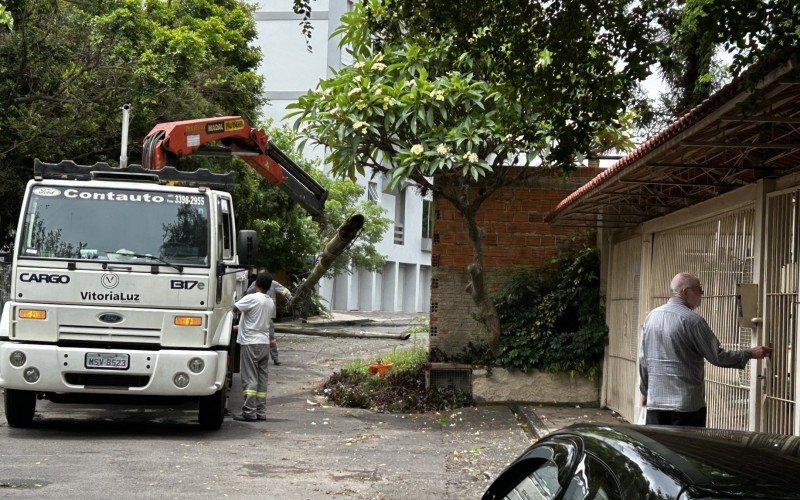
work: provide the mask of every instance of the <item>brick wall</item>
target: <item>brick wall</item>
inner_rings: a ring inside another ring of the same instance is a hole
[[[509,270],[521,266],[537,267],[558,251],[561,245],[576,229],[549,225],[543,221],[544,216],[571,192],[599,173],[597,168],[580,168],[568,179],[546,169],[524,187],[508,188],[497,192],[483,204],[478,214],[478,223],[484,232],[484,265],[488,291],[492,294],[501,286]],[[485,333],[481,325],[472,318],[477,309],[465,288],[469,282],[469,275],[466,269],[473,257],[465,223],[459,213],[445,200],[439,198],[435,200],[436,211],[432,252],[431,302],[430,323],[430,346],[438,348],[450,355],[458,355],[469,342],[485,341]]]

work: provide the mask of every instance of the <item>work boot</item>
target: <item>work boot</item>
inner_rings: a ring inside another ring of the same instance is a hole
[[[244,415],[235,415],[232,419],[236,421],[247,422],[255,422],[259,419],[255,418],[251,418]]]

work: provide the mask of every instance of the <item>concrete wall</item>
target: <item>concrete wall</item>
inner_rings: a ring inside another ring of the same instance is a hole
[[[490,375],[486,370],[473,370],[473,397],[477,403],[508,402],[554,404],[598,404],[598,381],[577,376],[573,377],[568,374],[552,374],[534,370],[528,373],[517,371],[512,372],[501,368],[493,368]]]

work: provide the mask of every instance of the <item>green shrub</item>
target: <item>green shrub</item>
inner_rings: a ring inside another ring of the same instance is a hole
[[[415,334],[416,333],[427,333],[430,331],[430,327],[428,317],[424,316],[421,316],[413,318],[412,323],[404,332],[405,333]]]
[[[599,292],[599,251],[584,244],[572,248],[560,254],[547,266],[537,269],[521,269],[512,273],[495,300],[502,327],[501,344],[497,362],[500,366],[527,371],[534,368],[555,373],[562,372],[575,373],[591,377],[596,376],[607,339],[604,308]]]
[[[439,410],[447,410],[474,404],[469,395],[452,389],[444,390],[426,389],[424,365],[427,361],[427,350],[422,347],[400,350],[381,357],[378,361],[394,364],[384,377],[369,374],[369,362],[362,360],[351,361],[346,367],[332,375],[324,384],[321,391],[330,401],[339,406],[371,409],[382,412],[397,413],[412,413]]]
[[[385,363],[392,363],[393,365],[390,372],[407,371],[415,369],[427,362],[428,351],[423,347],[415,347],[415,348],[400,350],[381,357],[379,361]]]
[[[344,372],[356,374],[361,374],[365,375],[369,373],[369,362],[365,360],[354,360],[349,362],[342,370]]]

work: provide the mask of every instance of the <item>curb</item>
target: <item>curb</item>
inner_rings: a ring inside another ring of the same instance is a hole
[[[543,438],[551,432],[548,428],[535,412],[531,406],[513,405],[509,407],[517,416],[521,420],[527,425],[529,430],[537,440]]]
[[[276,325],[281,324],[297,324],[302,326],[323,327],[354,326],[385,326],[398,327],[411,326],[416,323],[407,320],[397,321],[389,319],[383,320],[379,320],[364,318],[362,319],[338,320],[314,320],[310,321],[296,320],[281,320],[275,321]]]
[[[289,334],[341,338],[359,338],[374,339],[407,340],[411,335],[407,333],[397,333],[395,334],[389,333],[358,331],[334,330],[323,328],[313,325],[309,325],[305,328],[276,326],[275,330],[276,334]]]

